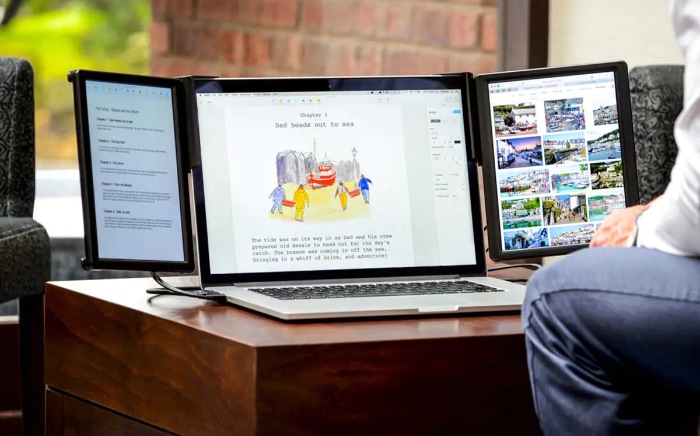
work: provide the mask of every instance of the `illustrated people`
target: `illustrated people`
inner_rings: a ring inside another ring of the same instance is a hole
[[[359,183],[359,187],[361,191],[364,200],[366,204],[369,204],[370,195],[369,192],[369,184],[373,182],[368,178],[366,178],[362,173],[360,176]]]
[[[283,188],[281,182],[272,192],[269,196],[273,201],[273,204],[270,213],[274,213],[275,209],[277,209],[279,214],[283,214],[282,201],[286,199],[286,194]]]
[[[675,121],[674,136],[678,149],[670,181],[663,194],[647,204],[628,207],[609,214],[595,233],[588,249],[577,251],[536,272],[528,281],[522,316],[534,402],[543,435],[666,435],[697,434],[700,385],[700,171],[700,0],[674,0],[671,13],[676,38],[685,58],[683,110]]]
[[[304,211],[305,207],[310,206],[308,193],[305,190],[303,184],[300,184],[298,188],[294,194],[293,201],[295,204],[295,221],[303,221]]]
[[[348,192],[347,188],[343,185],[343,182],[339,182],[339,184],[337,190],[336,190],[334,198],[340,198],[340,203],[343,211],[345,211],[347,207],[348,199]]]

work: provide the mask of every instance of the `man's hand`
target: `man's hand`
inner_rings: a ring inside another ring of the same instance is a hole
[[[612,213],[604,219],[600,227],[596,232],[590,244],[591,247],[612,246],[626,246],[630,235],[632,234],[637,216],[646,209],[650,205],[636,205]]]

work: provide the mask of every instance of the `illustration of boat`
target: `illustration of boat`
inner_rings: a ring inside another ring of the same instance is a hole
[[[532,123],[534,124],[530,124],[523,126],[521,126],[519,127],[520,131],[526,131],[531,130],[535,128],[536,128],[536,124]]]
[[[332,163],[328,162],[322,162],[317,165],[317,170],[308,174],[307,177],[307,182],[313,189],[325,187],[334,185],[336,180],[336,172]]]

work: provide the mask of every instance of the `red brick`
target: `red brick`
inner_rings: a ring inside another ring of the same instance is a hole
[[[353,2],[349,0],[327,0],[323,6],[323,29],[334,34],[351,34],[354,32],[355,24],[355,6]]]
[[[270,39],[268,36],[255,34],[244,34],[244,64],[248,66],[267,66],[271,61],[270,56],[271,52],[270,45]]]
[[[325,44],[317,41],[305,41],[303,44],[303,66],[302,71],[307,74],[312,75],[320,75],[324,74],[325,66],[325,61],[327,54],[327,48]]]
[[[231,22],[239,20],[242,18],[243,10],[243,0],[198,0],[198,17],[203,20],[222,21]]]
[[[469,10],[458,10],[451,13],[449,20],[449,47],[461,49],[474,47],[476,43],[479,29],[479,13]]]
[[[403,50],[393,52],[388,55],[384,73],[387,74],[429,74],[445,72],[447,67],[447,60],[446,56],[434,53],[426,52],[412,52]]]
[[[169,52],[171,48],[171,29],[169,24],[164,22],[155,21],[151,23],[150,32],[150,45],[152,53],[161,54],[165,54]]]
[[[224,78],[231,78],[242,77],[244,74],[242,66],[238,65],[228,64],[218,64],[212,68],[212,74]]]
[[[449,56],[448,65],[448,70],[456,72],[470,72],[475,73],[475,70],[479,68],[479,63],[480,59],[478,54],[453,54]]]
[[[340,44],[329,48],[328,60],[325,73],[328,75],[378,75],[381,73],[381,50],[375,47],[365,44],[360,45],[346,44]]]
[[[244,14],[245,21],[255,24],[260,24],[268,27],[292,29],[297,26],[297,18],[299,6],[298,0],[248,0],[245,5]]]
[[[355,30],[358,35],[365,36],[373,36],[377,34],[380,26],[380,12],[383,16],[383,11],[378,8],[376,0],[368,0],[359,2],[356,7],[356,23]]]
[[[301,27],[307,30],[318,31],[323,28],[323,3],[319,0],[304,0],[302,5],[301,20]]]
[[[167,58],[160,58],[152,59],[150,63],[150,70],[152,74],[164,77],[171,77],[195,74],[212,74],[211,70],[203,66],[201,62],[196,59],[177,57],[169,57]]]
[[[220,33],[219,37],[219,43],[221,58],[224,62],[238,65],[242,65],[244,62],[244,56],[245,50],[243,33],[238,31],[228,31]]]
[[[171,17],[181,19],[191,19],[193,16],[193,0],[170,0],[170,13]]]
[[[168,15],[167,12],[168,12],[169,0],[151,0],[151,14],[153,21],[157,20],[166,19]]]
[[[272,49],[273,66],[279,70],[281,70],[295,73],[302,70],[303,66],[303,52],[302,37],[295,35],[293,36],[288,36],[278,37],[273,40]]]
[[[496,52],[498,48],[498,22],[496,10],[491,9],[491,10],[484,11],[481,21],[481,49],[486,52]]]
[[[189,27],[185,25],[181,25],[173,28],[172,32],[173,36],[173,52],[178,55],[183,56],[187,56],[200,59],[218,59],[221,52],[220,43],[220,37],[216,30],[206,27]]]
[[[445,8],[424,8],[422,7],[415,10],[413,31],[416,41],[423,43],[440,46],[445,46],[447,41],[447,34],[448,12]]]
[[[499,71],[497,60],[497,57],[494,55],[483,55],[478,64],[478,68],[475,71],[476,74],[487,73]]]
[[[387,4],[380,13],[381,22],[382,24],[378,29],[378,36],[391,39],[406,39],[410,37],[411,25],[411,10],[408,6],[400,4]]]

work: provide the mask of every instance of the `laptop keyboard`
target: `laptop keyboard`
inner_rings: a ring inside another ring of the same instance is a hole
[[[283,300],[340,298],[391,296],[426,295],[435,294],[460,294],[494,292],[502,292],[504,290],[480,284],[462,280],[458,281],[440,281],[366,284],[310,286],[280,287],[248,288],[249,290],[271,297]]]

